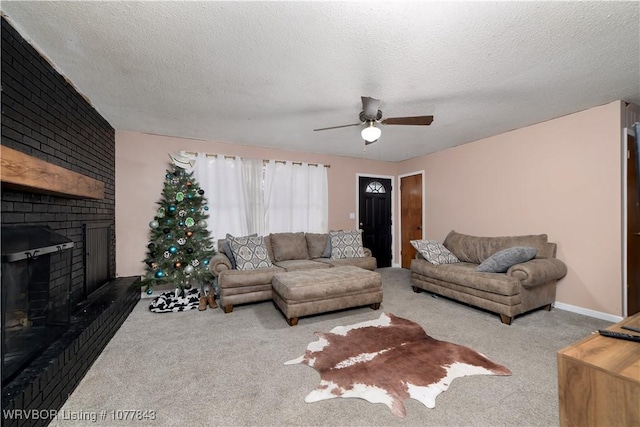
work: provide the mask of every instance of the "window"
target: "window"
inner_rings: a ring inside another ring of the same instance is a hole
[[[382,194],[386,193],[386,191],[384,187],[380,182],[376,181],[372,181],[372,182],[368,184],[365,190],[366,193],[373,193]]]

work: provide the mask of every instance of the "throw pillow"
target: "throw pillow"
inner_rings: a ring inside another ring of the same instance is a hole
[[[226,240],[223,240],[221,243],[222,250],[227,257],[230,261],[232,269],[236,269],[236,261],[230,246],[228,238],[233,236],[227,233],[226,236]],[[257,237],[257,233],[255,233],[245,237]]]
[[[331,237],[330,234],[327,238],[326,244],[322,254],[321,257],[324,258],[330,258],[331,256]]]
[[[268,268],[273,266],[270,259],[262,236],[256,237],[241,237],[237,238],[230,235],[228,238],[231,249],[235,258],[238,270],[252,270],[262,268]]]
[[[309,257],[306,240],[303,232],[294,233],[288,232],[281,233],[273,233],[269,235],[273,255],[275,262],[290,260],[307,260]]]
[[[409,242],[427,261],[435,265],[457,263],[461,261],[443,245],[435,240],[414,240]]]
[[[327,233],[305,233],[305,239],[306,239],[309,257],[311,259],[319,258],[323,257],[323,253],[327,245],[329,239]],[[330,243],[329,246],[330,249]]]
[[[331,242],[331,253],[330,258],[333,259],[356,258],[364,258],[364,251],[362,241],[361,230],[354,230],[350,231],[329,231],[329,239]]]
[[[507,271],[513,265],[531,260],[537,255],[537,248],[527,247],[512,247],[497,252],[485,260],[478,266],[476,270],[481,272],[502,273]]]

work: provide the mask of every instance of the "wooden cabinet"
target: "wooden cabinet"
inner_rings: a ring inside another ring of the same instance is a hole
[[[597,333],[557,352],[560,420],[560,426],[582,427],[593,426],[640,426],[640,343],[601,336]],[[640,313],[625,319],[619,323],[608,328],[609,330],[640,335],[620,328],[624,325],[640,328]]]

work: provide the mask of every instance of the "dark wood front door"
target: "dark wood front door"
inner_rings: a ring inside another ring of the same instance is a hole
[[[636,139],[630,135],[627,137],[628,145],[627,192],[627,288],[627,315],[630,316],[640,312],[640,201],[638,176],[637,151]]]
[[[378,268],[387,267],[391,267],[392,255],[391,242],[392,244],[391,231],[392,222],[391,219],[391,194],[392,188],[390,179],[377,178],[371,177],[359,177],[359,225],[363,232],[362,234],[364,247],[371,249],[373,255],[376,259]]]
[[[415,248],[410,244],[410,240],[422,240],[422,174],[418,174],[401,178],[400,184],[401,202],[401,248],[402,268],[409,268],[412,260],[415,256],[416,252]]]

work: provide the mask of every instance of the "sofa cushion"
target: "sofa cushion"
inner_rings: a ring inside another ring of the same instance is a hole
[[[418,275],[427,276],[427,280],[436,279],[441,282],[451,283],[469,288],[507,296],[519,294],[521,289],[519,280],[504,273],[497,274],[480,272],[476,270],[478,264],[462,262],[452,264],[434,265],[424,260],[418,259],[413,259],[411,265],[412,278]]]
[[[309,255],[307,247],[307,242],[303,232],[294,233],[290,233],[274,233],[269,235],[272,250],[274,259],[277,262],[287,260],[309,259]]]
[[[364,257],[364,252],[363,248],[361,230],[354,230],[350,231],[329,231],[329,237],[331,241],[331,259],[353,258],[357,257],[360,258]]]
[[[365,257],[344,258],[340,259],[319,258],[314,261],[325,263],[332,267],[353,266],[358,267],[363,269],[372,271],[377,268],[377,261],[375,257],[365,255]]]
[[[444,246],[462,262],[469,262],[479,264],[495,253],[501,250],[516,246],[532,247],[538,249],[537,258],[544,258],[549,257],[549,246],[546,234],[534,235],[511,236],[491,237],[480,237],[462,234],[452,230],[445,239]]]
[[[237,238],[232,236],[228,236],[229,243],[234,257],[235,257],[238,270],[252,270],[262,268],[268,268],[273,267],[262,236],[254,237],[241,237]]]
[[[316,234],[318,233],[306,233],[305,237],[307,244],[308,254],[310,259],[319,258],[323,257],[323,253],[327,245],[328,241],[328,234],[326,233]]]
[[[282,261],[276,262],[276,266],[283,268],[288,272],[290,271],[305,270],[317,269],[322,268],[328,268],[332,266],[315,260],[286,260]]]
[[[456,263],[461,261],[453,254],[444,246],[438,242],[433,240],[413,240],[409,242],[426,260],[435,265]]]
[[[493,273],[505,273],[511,266],[531,260],[536,256],[537,252],[536,248],[518,246],[505,249],[497,252],[485,260],[477,267],[477,271]]]

